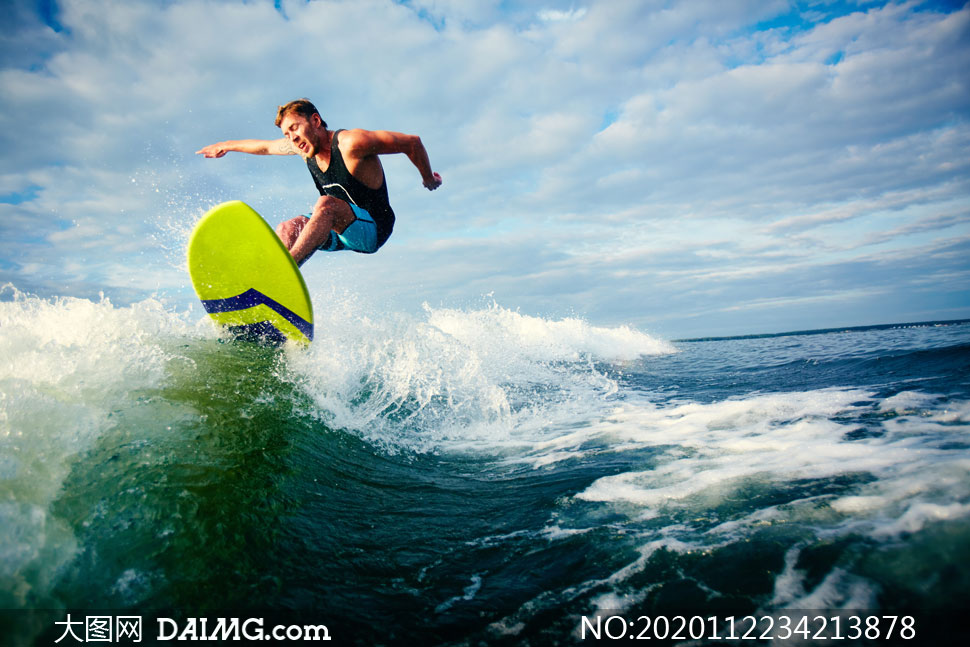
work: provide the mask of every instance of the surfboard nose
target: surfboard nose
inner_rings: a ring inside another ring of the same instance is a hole
[[[205,214],[196,226],[189,241],[187,253],[188,267],[193,286],[206,311],[215,322],[238,336],[277,343],[282,339],[307,344],[313,340],[313,316],[312,303],[303,277],[284,244],[266,221],[248,205],[240,201],[232,201],[218,205]]]

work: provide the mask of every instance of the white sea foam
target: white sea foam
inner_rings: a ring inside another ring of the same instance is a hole
[[[669,344],[627,327],[599,328],[576,319],[552,320],[523,315],[493,304],[481,309],[462,310],[424,306],[423,316],[381,312],[366,305],[359,296],[334,292],[314,297],[316,301],[334,305],[317,313],[315,342],[308,352],[294,351],[287,357],[290,376],[317,402],[319,412],[331,425],[356,431],[388,447],[424,451],[476,445],[492,450],[529,443],[551,428],[587,419],[617,392],[617,383],[597,367],[597,363],[675,351]]]
[[[642,356],[666,354],[676,350],[671,344],[626,326],[611,328],[594,326],[578,318],[551,320],[522,314],[493,304],[485,309],[468,311],[444,308],[434,309],[425,305],[429,324],[468,346],[492,355],[510,348],[520,356],[531,360],[546,361],[562,360],[574,361],[587,357],[597,360],[631,360]]]
[[[922,409],[939,399],[938,396],[926,393],[910,391],[905,391],[885,399],[879,403],[879,410],[883,412],[892,412],[901,415],[912,413],[913,411]]]
[[[970,504],[953,503],[944,505],[920,501],[916,501],[906,507],[906,512],[896,519],[876,528],[872,535],[879,538],[900,536],[905,533],[913,533],[919,531],[932,522],[970,518]]]
[[[825,389],[816,391],[751,395],[712,403],[678,402],[659,405],[644,399],[628,398],[602,419],[543,442],[518,459],[546,469],[558,462],[588,454],[590,445],[618,455],[654,448],[650,465],[599,478],[575,496],[576,500],[608,505],[635,527],[646,520],[668,517],[660,532],[644,532],[642,555],[610,578],[616,590],[626,591],[625,583],[646,567],[647,557],[660,547],[675,553],[713,549],[752,535],[758,528],[795,523],[806,525],[822,536],[857,534],[888,540],[921,531],[930,524],[970,518],[970,478],[970,460],[948,446],[963,439],[966,427],[954,426],[940,408],[963,410],[967,403],[949,402],[942,406],[938,397],[908,392],[882,402],[874,393],[857,389]],[[791,562],[775,583],[777,604],[794,608],[870,608],[876,601],[872,582],[837,568],[810,590],[801,589],[801,579]],[[723,505],[744,499],[747,492],[787,490],[794,492],[784,504],[758,507],[709,527],[671,523],[676,518],[714,519]],[[846,495],[813,490],[809,485],[856,478],[860,478]],[[852,437],[863,418],[873,425],[872,412],[880,413],[875,434]],[[569,536],[559,520],[555,536]],[[808,484],[803,494],[797,494],[800,483]]]
[[[913,426],[898,420],[886,420],[884,425],[895,434],[846,443],[843,436],[858,425],[853,422],[839,422],[835,417],[857,415],[873,397],[864,391],[827,389],[821,391],[765,395],[708,404],[693,403],[660,407],[647,403],[618,410],[602,422],[591,426],[587,434],[608,436],[626,448],[631,440],[643,446],[676,446],[661,463],[653,469],[600,478],[578,496],[589,501],[628,501],[645,507],[696,506],[702,498],[714,503],[731,494],[746,478],[781,482],[862,473],[883,477],[882,495],[854,496],[833,504],[838,510],[885,506],[886,496],[895,501],[945,482],[950,468],[953,472],[949,480],[955,487],[966,474],[966,467],[956,454],[935,448],[932,436],[912,435]],[[905,483],[897,493],[887,483],[898,483]],[[923,427],[934,423],[921,420],[914,424]]]
[[[770,604],[771,608],[794,609],[821,609],[832,610],[841,609],[852,610],[876,608],[878,592],[871,582],[838,567],[829,572],[823,580],[811,588],[807,588],[805,574],[795,566],[804,546],[798,545],[786,552],[783,571],[775,578],[775,589]]]
[[[8,286],[2,289],[9,300],[0,302],[0,502],[0,604],[11,607],[42,603],[52,577],[76,550],[72,531],[49,511],[76,457],[89,449],[110,424],[110,417],[133,391],[154,386],[164,377],[168,356],[159,341],[170,334],[191,335],[196,329],[152,299],[127,307],[115,307],[107,298],[96,301],[74,298],[42,299],[25,295]]]
[[[457,603],[470,601],[474,599],[481,588],[482,584],[482,575],[476,574],[471,576],[471,583],[463,589],[463,594],[459,596],[455,596],[443,602],[436,607],[435,613],[443,613],[449,610]]]

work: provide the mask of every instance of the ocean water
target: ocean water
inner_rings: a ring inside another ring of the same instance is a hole
[[[54,644],[67,613],[168,614],[177,618],[298,612],[328,627],[335,645],[566,645],[587,643],[598,619],[731,613],[782,616],[789,610],[916,617],[918,638],[899,644],[928,644],[931,629],[958,618],[970,597],[970,322],[900,325],[740,338],[670,341],[627,327],[603,327],[576,319],[543,319],[490,303],[458,309],[426,306],[418,313],[386,312],[341,294],[313,294],[332,306],[319,314],[313,347],[273,349],[222,339],[203,316],[150,299],[122,307],[105,300],[39,299],[7,286],[0,301],[0,601],[3,644]],[[800,642],[695,639],[691,644],[820,644]],[[635,638],[615,619],[607,637]],[[859,639],[835,644],[891,644]]]

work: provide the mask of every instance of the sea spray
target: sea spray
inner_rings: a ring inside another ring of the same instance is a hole
[[[50,512],[51,503],[59,493],[76,457],[91,449],[99,437],[112,425],[112,417],[127,406],[139,391],[157,386],[164,378],[171,355],[165,348],[166,340],[200,334],[182,318],[169,312],[157,301],[150,299],[128,307],[115,307],[106,297],[96,301],[72,298],[43,299],[27,295],[8,285],[3,288],[6,301],[0,301],[0,513],[3,517],[0,556],[0,603],[13,608],[50,603],[48,592],[58,572],[73,555],[76,548],[70,527]]]
[[[471,443],[497,450],[502,446],[532,442],[558,419],[573,420],[577,411],[604,403],[617,394],[617,385],[606,367],[610,361],[674,352],[673,346],[627,327],[597,328],[577,319],[551,320],[524,315],[493,304],[476,309],[433,308],[425,304],[422,316],[362,311],[362,300],[350,295],[333,293],[316,301],[337,305],[317,313],[317,340],[308,352],[291,352],[287,366],[291,376],[315,401],[329,424],[357,431],[372,441],[413,451],[429,451]]]

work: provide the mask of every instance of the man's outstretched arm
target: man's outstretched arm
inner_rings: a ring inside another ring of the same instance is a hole
[[[430,190],[438,188],[442,183],[441,176],[432,170],[428,154],[419,136],[387,131],[350,130],[346,132],[350,137],[348,149],[351,155],[359,159],[372,155],[379,155],[401,153],[405,154],[418,170],[421,175],[424,186]]]
[[[232,140],[221,142],[207,146],[197,151],[196,154],[201,154],[208,158],[219,158],[232,151],[258,155],[294,155],[299,153],[286,138],[275,140],[259,140],[255,139],[237,140]]]

